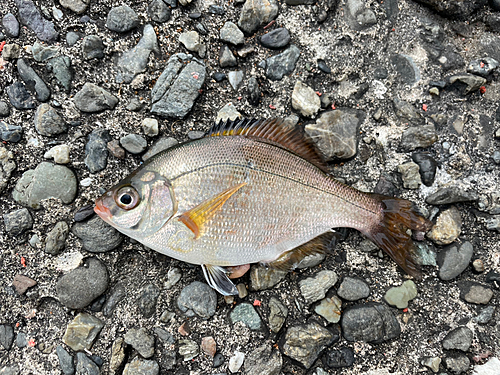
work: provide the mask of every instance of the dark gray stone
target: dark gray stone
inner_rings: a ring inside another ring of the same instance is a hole
[[[35,32],[35,33],[40,40],[48,42],[53,42],[57,40],[59,35],[55,28],[53,23],[43,18],[38,9],[35,5],[33,1],[29,0],[14,0],[15,4],[17,5],[19,18],[20,22]]]
[[[220,82],[226,79],[227,77],[225,73],[221,72],[217,72],[215,73],[214,74],[214,78],[216,82]]]
[[[67,132],[68,126],[63,119],[53,107],[46,103],[43,103],[38,107],[36,112],[34,121],[37,132],[42,135],[47,136],[53,136]]]
[[[83,265],[71,271],[67,274],[60,278],[56,285],[56,290],[59,301],[65,306],[71,309],[80,309],[86,307],[95,299],[104,293],[108,286],[109,280],[108,272],[105,265],[96,258],[88,258],[84,260]]]
[[[9,142],[13,142],[13,143],[17,142],[21,139],[22,133],[23,132],[22,128],[23,127],[10,125],[2,121],[0,121],[0,139],[3,141]]]
[[[70,92],[72,82],[74,74],[71,64],[71,59],[67,56],[62,55],[53,58],[48,61],[46,66],[54,75],[58,84],[62,86],[65,90],[67,94]]]
[[[437,162],[429,153],[419,152],[412,154],[412,159],[419,167],[419,171],[421,178],[422,182],[427,186],[432,186],[434,181],[437,168]]]
[[[380,343],[397,337],[401,334],[401,329],[398,321],[394,316],[389,308],[383,304],[372,302],[349,307],[343,312],[341,322],[342,330],[344,338],[348,341],[363,341],[373,343]]]
[[[120,138],[120,144],[124,149],[133,154],[139,154],[145,151],[147,147],[147,142],[145,138],[137,134],[129,134]]]
[[[140,329],[133,328],[128,331],[124,336],[125,342],[133,347],[141,356],[145,358],[151,358],[154,354],[154,346],[155,342],[154,340],[154,336],[149,334],[145,328],[138,328]]]
[[[215,314],[217,303],[217,296],[215,291],[211,287],[204,283],[194,281],[182,290],[177,300],[178,308],[189,317],[197,315],[204,319],[208,319]]]
[[[0,325],[0,344],[4,349],[8,351],[11,349],[14,339],[14,331],[12,326],[7,324],[4,324]]]
[[[35,42],[33,46],[32,47],[31,52],[35,61],[42,62],[44,62],[51,58],[55,57],[60,51],[60,48],[56,46],[48,46],[43,44],[39,42]]]
[[[260,26],[268,23],[276,17],[278,13],[278,3],[274,0],[246,0],[245,4],[243,5],[238,23],[239,28],[246,34],[253,34]]]
[[[439,14],[443,16],[451,19],[455,19],[457,18],[463,20],[468,19],[475,11],[484,6],[487,2],[487,0],[469,1],[445,0],[418,0],[416,1],[427,6]]]
[[[17,38],[19,35],[19,23],[16,18],[12,13],[8,13],[2,18],[2,22],[5,32],[8,37],[12,37]]]
[[[7,87],[6,90],[10,102],[15,108],[20,109],[31,109],[35,108],[35,104],[30,94],[23,83],[19,82],[15,82]]]
[[[280,331],[288,315],[288,309],[280,300],[273,296],[270,298],[269,303],[270,312],[269,315],[269,327],[273,333],[277,333]]]
[[[252,330],[258,330],[261,328],[262,324],[260,317],[251,304],[247,303],[240,303],[231,311],[230,316],[231,323],[234,324],[238,322],[242,322],[243,323]]]
[[[479,90],[481,86],[484,86],[487,82],[485,78],[476,75],[470,74],[459,74],[448,77],[449,88],[456,88],[464,95],[474,92]]]
[[[99,366],[98,368],[97,364],[92,361],[88,356],[81,352],[76,353],[77,358],[76,375],[99,375],[100,373]]]
[[[142,289],[141,294],[137,302],[138,308],[140,312],[144,318],[149,318],[153,316],[156,310],[157,301],[160,294],[160,289],[153,284],[148,284]]]
[[[424,118],[416,110],[411,104],[407,102],[396,97],[393,100],[393,104],[395,113],[399,118],[405,122],[409,122],[416,125],[424,124],[425,122]]]
[[[467,67],[467,72],[484,77],[486,77],[492,73],[499,65],[498,61],[490,57],[486,57],[481,59],[472,60]]]
[[[148,14],[152,21],[156,22],[161,23],[167,22],[171,16],[171,12],[170,8],[167,3],[162,0],[152,0],[148,7]]]
[[[270,344],[263,344],[248,354],[244,361],[244,366],[245,374],[274,375],[278,375],[281,373],[282,363],[282,359],[281,354],[278,350],[274,350]]]
[[[259,104],[261,96],[261,92],[259,86],[259,84],[256,78],[252,76],[248,81],[247,88],[247,93],[249,102],[253,105],[256,106]]]
[[[443,348],[447,350],[454,350],[452,349],[460,350],[465,352],[468,351],[472,343],[473,335],[472,331],[468,328],[464,326],[453,329],[448,333],[442,342]]]
[[[103,315],[109,317],[112,313],[118,304],[125,298],[127,294],[125,286],[123,283],[119,282],[112,290],[107,297],[102,309]]]
[[[87,143],[85,147],[85,163],[91,173],[95,173],[100,171],[106,168],[107,164],[107,158],[108,154],[107,147],[107,143],[111,141],[111,138],[108,131],[105,129],[96,129],[89,135]]]
[[[75,372],[75,367],[73,361],[73,357],[60,345],[59,344],[56,348],[56,352],[58,357],[60,366],[62,371],[64,375],[73,375]]]
[[[438,189],[436,192],[430,195],[426,199],[426,203],[434,205],[440,205],[457,203],[462,202],[469,202],[478,200],[478,196],[477,192],[473,191],[468,192],[464,190],[458,186],[451,186]]]
[[[223,45],[220,50],[219,55],[219,65],[221,68],[232,67],[237,66],[237,59],[227,45]]]
[[[140,22],[139,18],[136,12],[131,8],[127,5],[122,5],[117,7],[113,7],[108,13],[106,23],[106,27],[111,30],[116,32],[123,33],[131,30],[139,26]]]
[[[104,89],[94,84],[86,82],[80,91],[76,93],[73,99],[75,105],[80,111],[88,113],[98,112],[109,109],[113,109],[118,102],[118,98],[117,98]]]
[[[420,72],[418,68],[411,57],[401,54],[396,54],[391,57],[391,63],[401,79],[403,83],[410,85],[417,83],[420,79]]]
[[[461,353],[456,353],[449,355],[444,358],[444,364],[447,369],[452,372],[456,374],[460,374],[468,371],[470,366],[470,362],[469,358],[465,355]]]
[[[260,39],[261,44],[265,47],[275,49],[281,48],[287,45],[290,41],[290,36],[289,31],[285,28],[278,28],[273,30],[268,33],[264,34]]]
[[[355,301],[361,299],[366,298],[371,294],[370,288],[366,282],[358,278],[352,277],[345,277],[339,286],[337,291],[337,295],[342,298],[349,301]]]
[[[332,349],[328,351],[325,354],[323,358],[323,363],[329,368],[336,368],[349,367],[354,364],[354,351],[350,348],[345,346],[338,349]]]
[[[26,208],[23,208],[3,215],[5,230],[12,236],[16,236],[32,228],[33,224],[33,220],[30,213]]]
[[[6,117],[10,115],[10,108],[7,103],[8,102],[2,101],[0,101],[0,117]]]
[[[16,337],[16,346],[20,348],[23,348],[27,346],[28,344],[28,340],[27,335],[23,332],[19,332]]]
[[[425,148],[429,147],[437,141],[438,137],[434,125],[423,125],[419,126],[411,126],[404,131],[402,135],[401,142],[401,147],[406,151],[412,151],[418,148]]]
[[[97,253],[107,252],[115,249],[121,244],[123,237],[120,233],[111,226],[104,222],[99,216],[96,216],[85,222],[79,222],[74,224],[72,228],[72,233],[82,240],[82,244],[84,249],[90,252]]]
[[[26,86],[30,91],[35,92],[36,99],[43,102],[47,101],[50,97],[51,93],[50,90],[45,83],[33,69],[31,66],[26,63],[24,59],[17,59],[17,68],[19,75],[24,82]]]
[[[300,55],[300,51],[298,47],[292,44],[288,49],[283,52],[279,54],[266,59],[266,77],[273,81],[281,80],[284,76],[289,74],[293,71],[298,60]]]
[[[173,335],[167,331],[159,327],[155,327],[154,330],[154,331],[163,343],[170,345],[174,344],[175,343],[175,339]]]
[[[64,249],[67,236],[69,232],[69,228],[68,224],[64,221],[59,221],[54,227],[47,235],[45,243],[45,252],[52,255],[57,255],[61,253]]]
[[[84,59],[89,60],[94,58],[101,59],[104,57],[104,49],[105,47],[103,42],[99,36],[95,35],[88,35],[83,38],[82,46],[82,50]]]
[[[453,279],[462,273],[468,266],[472,258],[473,252],[473,245],[468,241],[461,244],[452,244],[446,247],[439,252],[437,260],[439,265],[439,278],[446,281]]]

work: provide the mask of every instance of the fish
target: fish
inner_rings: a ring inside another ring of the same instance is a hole
[[[231,278],[247,270],[252,262],[283,270],[292,270],[308,255],[325,252],[324,240],[334,228],[344,227],[356,229],[384,250],[402,269],[415,278],[422,277],[412,233],[423,235],[433,224],[421,215],[413,203],[404,199],[363,192],[340,182],[328,174],[328,167],[313,142],[297,127],[287,127],[282,119],[269,119],[245,119],[222,122],[214,125],[203,138],[176,145],[155,155],[97,199],[94,211],[106,222],[124,234],[152,249],[175,259],[201,266],[208,284],[223,295],[239,294]]]

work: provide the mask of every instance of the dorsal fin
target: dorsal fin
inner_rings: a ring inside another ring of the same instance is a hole
[[[245,136],[258,138],[276,143],[300,156],[315,165],[326,173],[328,169],[323,159],[320,155],[311,139],[303,134],[297,127],[289,127],[285,125],[283,120],[278,117],[273,119],[258,120],[254,119],[238,119],[233,121],[229,120],[225,122],[221,121],[213,126],[207,133],[206,136]]]

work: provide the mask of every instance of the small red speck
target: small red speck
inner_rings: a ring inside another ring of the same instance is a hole
[[[4,41],[0,43],[0,52],[2,52],[3,48],[6,43],[6,41]]]
[[[394,32],[395,30],[395,28],[391,28],[393,29],[390,31]]]
[[[407,313],[408,312],[408,308],[406,308],[402,310],[404,311],[402,312]]]
[[[200,89],[198,90],[199,94],[202,94],[204,92],[202,91],[204,90]]]
[[[270,104],[269,107],[271,109],[276,110],[276,107],[274,105]]]
[[[259,300],[254,300],[253,305],[254,306],[261,306],[261,301]]]
[[[242,96],[238,96],[237,99],[237,100],[241,100],[242,98]]]
[[[480,67],[483,68],[484,68],[485,65],[484,62],[480,62]]]
[[[264,30],[272,26],[276,21],[274,20],[273,19],[270,23],[263,27]]]
[[[29,347],[34,347],[35,345],[36,344],[34,339],[29,339],[28,344]]]
[[[17,329],[20,325],[20,324],[18,321],[15,326],[16,326]]]
[[[481,86],[479,90],[481,94],[485,94],[486,92],[486,88],[485,86]]]
[[[323,95],[322,94],[321,92],[317,91],[316,90],[316,94],[319,96]]]
[[[23,267],[26,267],[26,259],[22,256],[21,255],[21,259],[20,261]]]
[[[427,104],[423,104],[422,107],[423,111],[427,111],[428,107]]]
[[[198,79],[199,77],[198,73],[197,72],[193,72],[191,73],[194,79]]]
[[[332,110],[336,110],[335,103],[335,101],[331,106]]]

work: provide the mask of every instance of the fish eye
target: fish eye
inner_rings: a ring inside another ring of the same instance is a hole
[[[127,187],[121,188],[116,195],[115,199],[116,203],[119,207],[123,209],[128,210],[132,209],[136,207],[140,200],[138,192],[132,187],[128,186]]]

